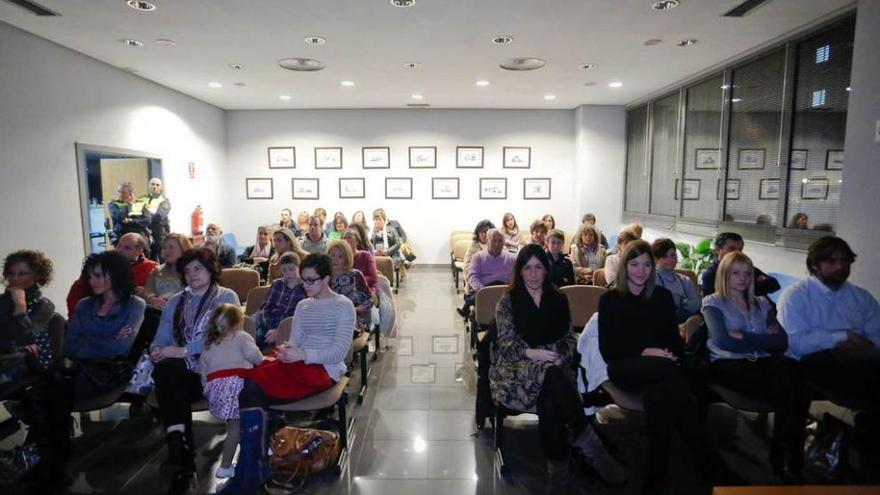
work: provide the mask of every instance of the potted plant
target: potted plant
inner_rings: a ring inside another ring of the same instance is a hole
[[[712,248],[712,239],[708,238],[704,238],[694,245],[690,245],[683,242],[676,243],[676,247],[680,255],[679,268],[688,269],[693,271],[699,276],[710,264],[714,262],[716,257]]]

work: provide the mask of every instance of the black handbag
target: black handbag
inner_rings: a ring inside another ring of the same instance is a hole
[[[82,374],[87,377],[89,381],[99,389],[110,389],[127,384],[131,379],[133,371],[133,366],[129,359],[123,358],[90,358],[88,359],[79,359],[75,360],[65,359],[65,368],[73,374]]]

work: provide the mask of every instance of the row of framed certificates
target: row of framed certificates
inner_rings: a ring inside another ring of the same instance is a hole
[[[508,178],[479,178],[479,199],[492,200],[508,200]],[[320,200],[320,178],[292,178],[291,183],[291,199],[306,200]],[[460,199],[460,177],[436,177],[431,179],[432,199]],[[551,178],[523,178],[523,200],[551,200]],[[385,181],[384,199],[413,199],[413,178],[401,178],[387,177]],[[251,177],[246,179],[246,199],[274,199],[274,178]],[[338,199],[366,199],[365,178],[338,178]]]
[[[827,199],[830,183],[828,178],[823,177],[806,178],[801,181],[800,199],[807,200],[822,200]],[[676,179],[674,200],[699,200],[701,196],[701,179],[696,179]],[[780,179],[774,178],[765,178],[760,180],[758,200],[780,200],[781,184]],[[725,186],[725,200],[739,200],[741,179],[727,179]],[[716,200],[721,200],[722,180],[718,179],[716,185]]]
[[[766,154],[766,149],[739,149],[738,153],[737,170],[761,170],[765,168]],[[721,150],[717,148],[696,148],[695,153],[695,170],[718,170],[721,165]],[[842,170],[844,165],[844,150],[826,150],[825,165],[825,170]],[[807,170],[809,151],[805,149],[792,149],[790,157],[790,168],[794,170]]]
[[[408,163],[410,169],[430,169],[437,168],[438,150],[436,146],[410,146],[408,150]],[[390,147],[376,146],[378,147],[361,147],[361,164],[363,169],[390,169]],[[343,169],[343,147],[315,147],[314,152],[314,169]],[[270,169],[293,169],[297,167],[296,146],[268,147],[268,165]],[[456,151],[456,168],[484,168],[484,146],[457,146]],[[520,169],[529,169],[531,164],[531,147],[502,147],[503,168]]]

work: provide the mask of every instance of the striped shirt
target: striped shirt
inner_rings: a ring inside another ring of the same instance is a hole
[[[305,364],[322,364],[332,379],[337,382],[347,370],[344,360],[352,343],[352,339],[355,326],[355,311],[352,302],[344,296],[333,293],[332,297],[319,299],[309,298],[303,300],[297,305],[289,342],[306,351]]]

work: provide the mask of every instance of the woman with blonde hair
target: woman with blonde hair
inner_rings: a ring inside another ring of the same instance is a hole
[[[610,282],[616,280],[618,277],[618,270],[620,263],[620,256],[629,242],[639,240],[639,237],[632,231],[627,228],[620,232],[618,236],[617,243],[616,253],[606,257],[605,262],[605,274],[606,280]]]
[[[269,225],[258,226],[255,243],[254,245],[246,247],[244,253],[241,258],[242,261],[249,264],[258,264],[269,260],[273,252],[272,239],[272,229]],[[290,224],[294,224],[291,220]]]
[[[361,331],[370,329],[372,301],[370,290],[364,275],[358,270],[353,268],[354,255],[349,243],[342,240],[335,240],[330,242],[327,253],[331,261],[331,268],[330,289],[334,292],[350,299],[355,307],[357,315],[357,328]]]
[[[238,396],[243,387],[244,379],[238,374],[239,370],[252,368],[262,363],[263,357],[252,336],[243,330],[244,316],[240,306],[229,304],[223,304],[216,307],[211,315],[204,341],[204,350],[199,359],[199,366],[204,395],[208,401],[210,411],[213,416],[227,421],[227,429],[220,464],[216,471],[216,478],[230,478],[234,473],[232,462],[240,437]]]
[[[277,230],[273,235],[273,244],[275,252],[269,259],[268,280],[272,281],[283,276],[279,262],[280,256],[287,252],[294,252],[303,260],[309,253],[303,250],[299,242],[291,230],[282,228]]]
[[[798,479],[804,463],[805,424],[809,402],[796,360],[782,355],[788,346],[787,334],[776,319],[776,309],[766,297],[754,295],[754,268],[750,258],[737,250],[727,255],[721,260],[715,280],[715,292],[703,299],[702,311],[708,330],[708,347],[711,361],[710,370],[714,380],[743,394],[772,402],[774,406],[774,425],[770,453],[770,464],[784,479]]]
[[[522,240],[521,233],[516,220],[513,214],[508,212],[503,215],[501,231],[505,239],[505,247],[512,252],[516,252],[522,244]]]
[[[667,483],[668,457],[673,435],[677,433],[690,452],[703,481],[710,487],[712,481],[708,467],[714,457],[704,434],[702,422],[691,393],[689,382],[681,365],[683,354],[683,341],[679,335],[672,295],[665,288],[656,286],[655,264],[650,245],[646,242],[638,240],[627,244],[622,254],[621,267],[616,280],[616,286],[602,295],[599,301],[599,346],[601,354],[607,364],[608,377],[614,385],[628,392],[642,395],[643,399],[649,440],[647,464],[642,494],[666,493]]]
[[[578,230],[573,244],[570,247],[570,253],[575,273],[577,283],[588,285],[593,283],[593,272],[605,266],[605,250],[601,246],[599,242],[599,235],[596,228],[589,224],[582,224]]]

